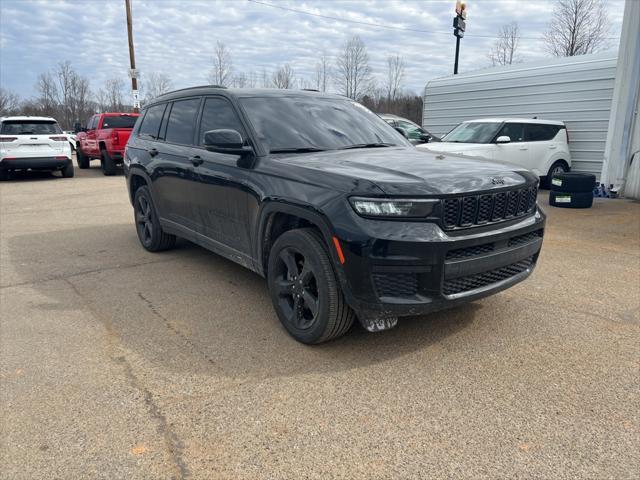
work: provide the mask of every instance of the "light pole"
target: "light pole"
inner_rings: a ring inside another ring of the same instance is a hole
[[[454,32],[454,36],[456,36],[456,45],[454,65],[454,74],[458,74],[459,53],[460,49],[460,40],[464,37],[464,33],[466,28],[466,4],[461,0],[457,0],[455,9],[456,15],[453,22]]]

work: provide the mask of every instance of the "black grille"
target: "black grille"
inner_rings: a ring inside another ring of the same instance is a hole
[[[529,243],[542,237],[542,230],[537,230],[539,231],[529,232],[529,233],[510,238],[508,242],[509,247],[513,246],[517,246]]]
[[[412,273],[374,273],[373,276],[376,290],[379,297],[387,296],[390,297],[411,297],[417,294],[418,284],[417,275]]]
[[[537,194],[537,187],[533,186],[510,191],[491,194],[475,195],[470,195],[445,199],[442,201],[443,209],[443,219],[445,227],[450,229],[484,224],[490,222],[497,222],[522,216],[532,212],[535,206]]]
[[[444,281],[443,288],[444,295],[451,295],[476,289],[499,282],[512,277],[527,270],[533,264],[533,256],[526,259],[507,266],[478,274],[458,278]]]
[[[486,253],[492,252],[494,249],[494,243],[490,243],[476,246],[457,249],[447,252],[446,256],[446,260],[458,259],[463,258],[480,255]]]

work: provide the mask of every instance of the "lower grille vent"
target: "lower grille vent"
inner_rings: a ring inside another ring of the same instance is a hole
[[[398,297],[402,298],[411,297],[417,294],[418,288],[418,283],[417,274],[409,273],[374,273],[373,277],[376,290],[379,297]]]
[[[465,292],[483,287],[505,280],[525,271],[533,264],[533,256],[526,259],[497,269],[481,273],[449,280],[445,280],[443,286],[443,294],[450,295]]]

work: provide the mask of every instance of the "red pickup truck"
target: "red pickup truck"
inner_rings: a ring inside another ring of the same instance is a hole
[[[87,125],[77,136],[76,152],[79,169],[89,168],[91,159],[100,159],[104,175],[112,175],[116,173],[116,165],[123,162],[125,146],[139,114],[135,113],[103,113],[92,116]]]

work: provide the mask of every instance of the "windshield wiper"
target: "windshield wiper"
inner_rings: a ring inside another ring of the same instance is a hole
[[[270,153],[300,153],[319,152],[324,151],[326,150],[321,148],[315,147],[300,147],[298,148],[282,148],[278,149],[270,150]]]
[[[385,147],[398,146],[395,144],[378,142],[376,143],[356,144],[343,147],[339,148],[339,150],[355,149],[366,148],[374,148]]]

